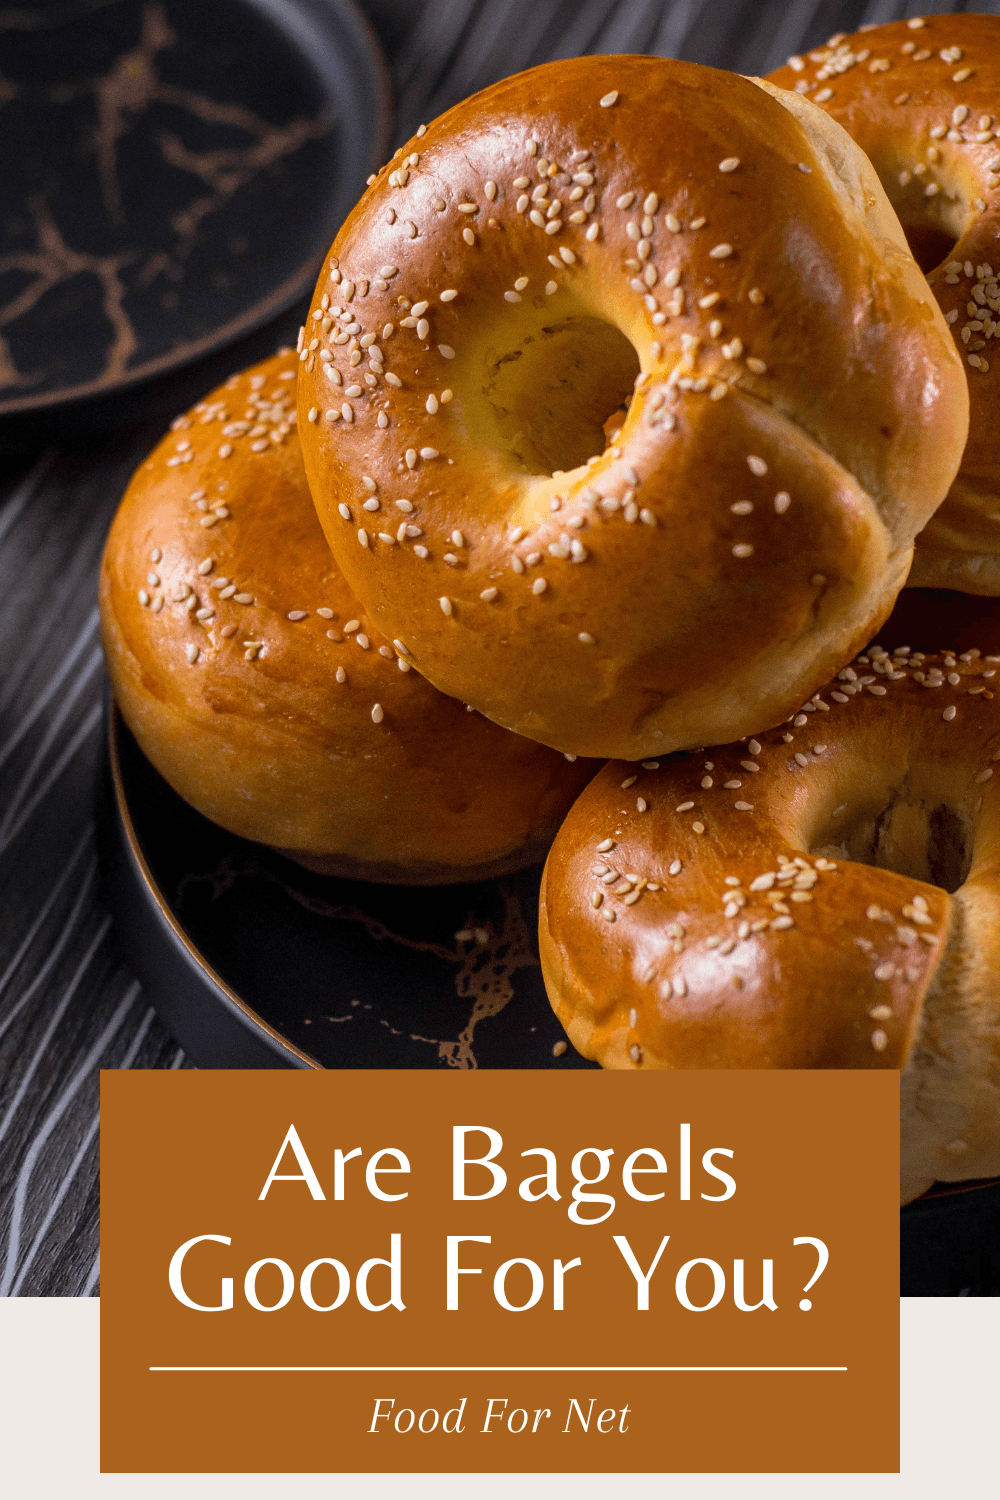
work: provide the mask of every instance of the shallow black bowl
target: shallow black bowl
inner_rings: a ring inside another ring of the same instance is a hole
[[[78,426],[138,416],[153,382],[234,344],[308,293],[334,234],[387,150],[390,97],[378,44],[352,0],[36,0],[0,11],[0,113],[4,142],[4,198],[0,226],[0,443],[11,448]]]
[[[154,1006],[196,1065],[219,1067],[500,1067],[592,1067],[571,1049],[555,1059],[552,1047],[564,1037],[545,997],[535,946],[539,869],[502,881],[429,889],[382,886],[317,877],[265,849],[227,834],[189,808],[150,766],[113,708],[108,717],[108,753],[99,825],[105,888],[128,957]],[[1000,1295],[1000,1182],[940,1185],[901,1212],[901,1294],[906,1295]]]
[[[552,1047],[565,1037],[546,1000],[535,943],[540,868],[499,881],[431,888],[400,887],[318,877],[271,851],[227,834],[185,804],[150,765],[113,708],[108,720],[108,757],[100,828],[106,889],[127,956],[163,1019],[197,1065],[222,1067],[493,1068],[591,1067],[571,1050],[555,1059]]]

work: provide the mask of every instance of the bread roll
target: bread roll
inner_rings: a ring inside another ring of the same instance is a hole
[[[428,679],[503,725],[568,753],[636,758],[742,735],[778,722],[856,651],[888,613],[910,567],[913,539],[952,484],[966,436],[968,393],[955,345],[866,157],[820,109],[773,86],[671,60],[613,55],[551,63],[493,86],[448,112],[399,151],[346,221],[321,275],[300,345],[300,412],[306,468],[321,521],[350,588]],[[618,438],[605,448],[603,420],[631,397]]]
[[[945,500],[918,537],[910,584],[1000,595],[1000,448],[996,436],[1000,411],[1000,358],[995,358],[993,339],[1000,326],[1000,148],[997,135],[1000,80],[1000,19],[996,15],[954,14],[911,19],[836,38],[770,76],[784,88],[797,90],[845,128],[868,155],[892,203],[947,320],[966,369],[970,399],[969,438],[958,474]]]
[[[469,880],[516,870],[543,857],[558,823],[595,768],[510,734],[431,687],[411,668],[406,653],[380,634],[354,599],[327,548],[306,487],[295,423],[295,355],[287,351],[233,378],[179,419],[129,484],[107,541],[100,582],[101,633],[115,697],[142,749],[177,792],[199,811],[235,834],[273,846],[320,873],[413,885]]]
[[[906,1202],[933,1183],[1000,1174],[1000,612],[980,600],[978,620],[965,611],[961,640],[954,639],[951,609],[919,591],[870,647],[779,729],[748,740],[639,766],[610,762],[580,797],[552,845],[543,879],[539,937],[543,974],[552,1005],[578,1051],[612,1068],[889,1068],[902,1070],[902,1197]]]

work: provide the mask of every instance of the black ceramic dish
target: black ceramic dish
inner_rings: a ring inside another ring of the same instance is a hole
[[[178,798],[140,752],[114,709],[108,723],[108,766],[100,826],[107,891],[129,961],[178,1041],[199,1066],[374,1068],[488,1067],[493,1068],[591,1067],[570,1049],[556,1059],[552,1047],[565,1037],[547,1002],[535,947],[539,867],[501,881],[433,888],[398,887],[317,877],[278,855],[221,831]]]
[[[382,55],[363,17],[349,0],[38,0],[0,12],[0,112],[4,143],[4,201],[0,224],[0,440],[8,447],[82,422],[136,415],[152,382],[230,346],[310,292],[323,255],[387,148],[390,106]]]
[[[324,879],[215,827],[180,800],[144,758],[114,708],[108,718],[108,756],[99,823],[106,890],[128,958],[161,1016],[197,1065],[219,1067],[590,1068],[571,1048],[556,1059],[552,1050],[563,1034],[546,1001],[535,944],[539,869],[505,881],[419,890]],[[955,1296],[974,1286],[977,1295],[1000,1293],[1000,1182],[939,1185],[901,1213],[901,1294]]]

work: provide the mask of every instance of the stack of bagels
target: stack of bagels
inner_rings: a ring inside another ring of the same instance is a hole
[[[903,1198],[938,1180],[1000,1173],[1000,798],[997,794],[1000,546],[994,333],[1000,331],[1000,119],[993,115],[1000,19],[965,14],[898,23],[839,38],[762,81],[652,57],[589,57],[546,65],[487,89],[421,130],[370,183],[327,257],[298,346],[235,377],[179,419],[130,484],[108,540],[101,580],[102,633],[117,704],[146,754],[185,799],[216,822],[321,872],[406,885],[483,878],[546,860],[539,947],[549,999],[577,1049],[607,1067],[887,1067],[903,1071]]]

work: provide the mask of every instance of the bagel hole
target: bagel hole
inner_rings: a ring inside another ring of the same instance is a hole
[[[935,270],[950,258],[958,239],[938,224],[923,222],[915,222],[908,225],[904,222],[903,227],[910,250],[918,265],[925,275]]]
[[[866,864],[938,887],[952,894],[968,879],[972,853],[972,818],[969,811],[942,802],[932,803],[897,793],[887,805],[847,810],[840,818],[830,817],[810,845],[811,854]]]
[[[500,352],[490,351],[482,389],[482,402],[475,401],[468,413],[474,437],[511,455],[517,467],[528,474],[547,476],[576,469],[606,448],[610,433],[622,427],[641,363],[632,344],[614,325],[583,312],[551,321],[524,322],[516,331],[521,337]]]
[[[899,220],[912,255],[925,275],[935,270],[951,257],[953,250],[965,231],[972,216],[971,201],[980,191],[974,183],[945,172],[943,167],[936,168],[934,179],[943,190],[929,199],[924,190],[931,179],[916,174],[905,186],[899,183],[900,162],[895,158],[876,165],[876,170]]]

